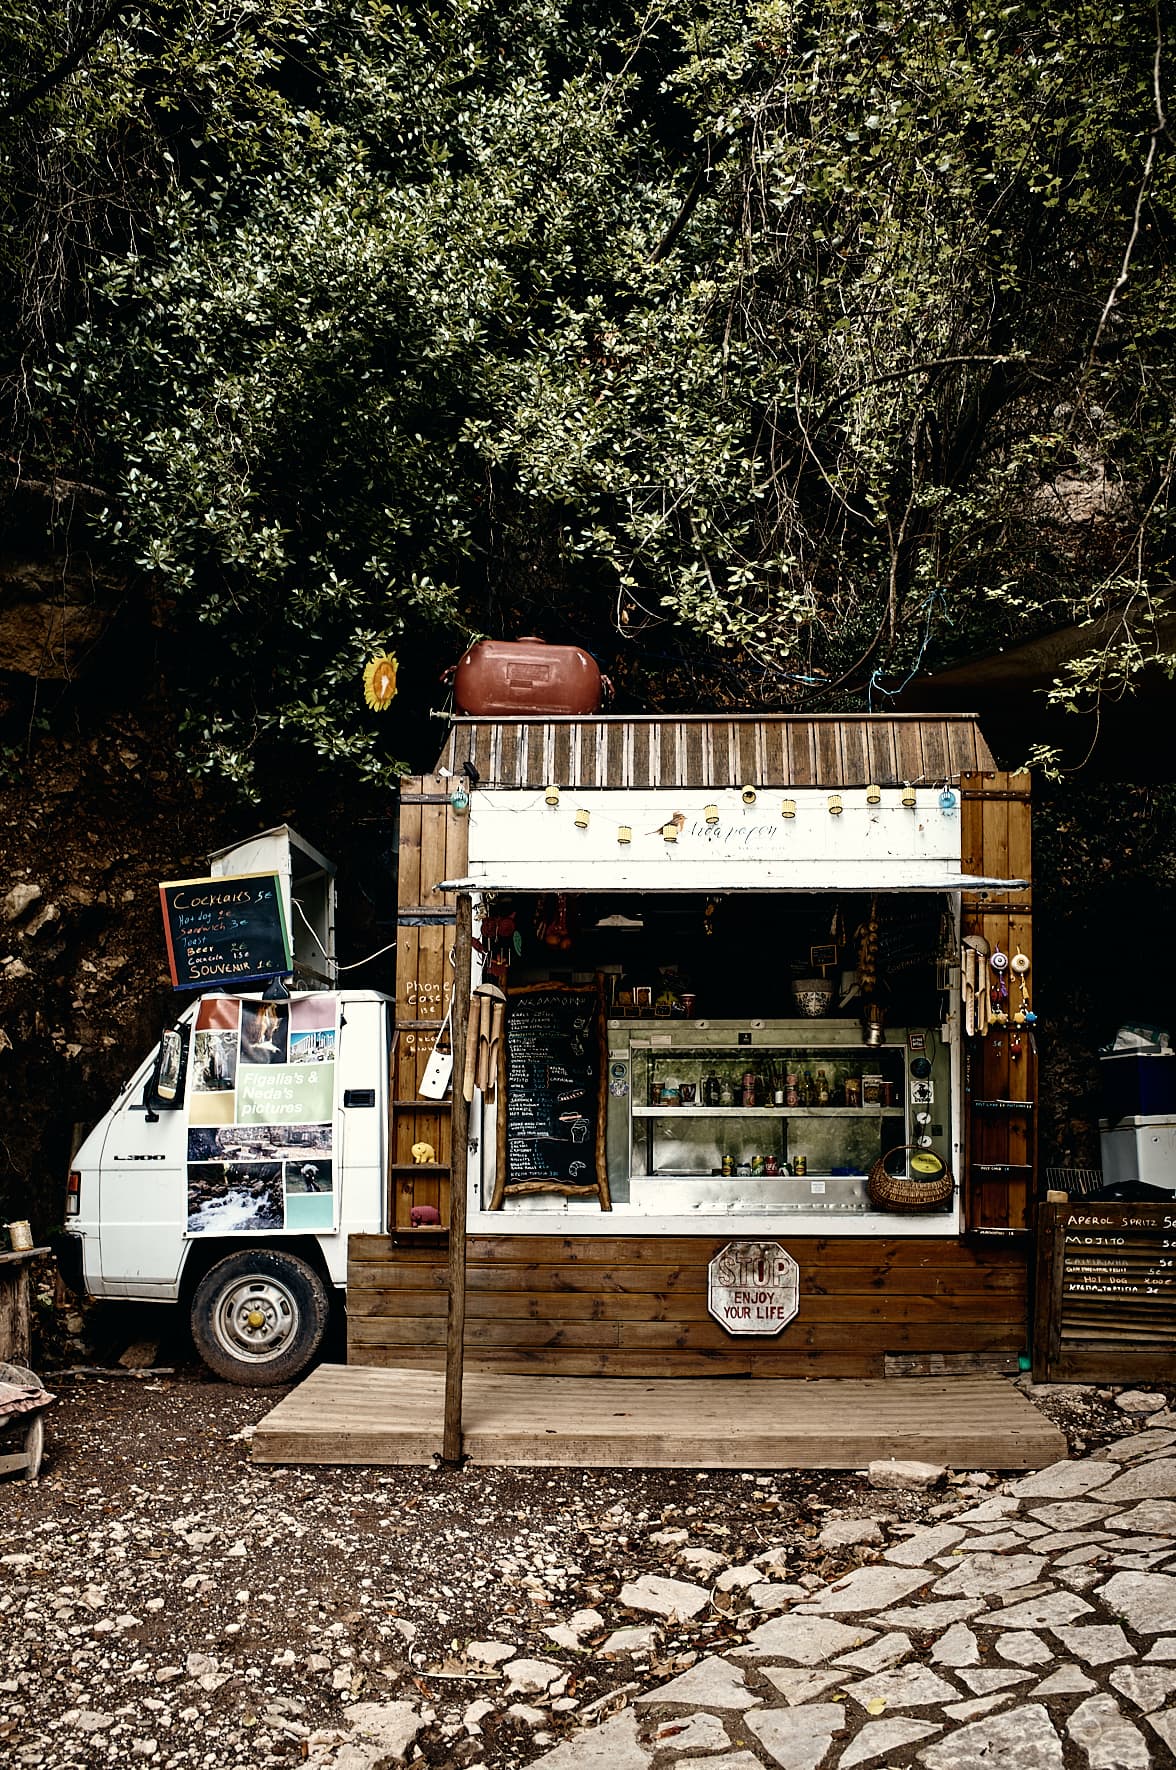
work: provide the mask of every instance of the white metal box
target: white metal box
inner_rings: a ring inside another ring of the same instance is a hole
[[[1136,1180],[1176,1191],[1176,1116],[1165,1115],[1125,1116],[1111,1126],[1107,1120],[1100,1120],[1101,1155],[1104,1184],[1111,1185]]]

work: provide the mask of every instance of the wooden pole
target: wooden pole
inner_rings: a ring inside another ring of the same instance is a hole
[[[471,990],[472,906],[468,892],[457,896],[455,935],[452,1034],[454,1059],[451,1120],[449,1240],[448,1245],[448,1297],[444,1412],[442,1458],[447,1463],[459,1464],[462,1453],[462,1400],[466,1298],[466,1236],[469,1104],[460,1080],[464,1077]]]

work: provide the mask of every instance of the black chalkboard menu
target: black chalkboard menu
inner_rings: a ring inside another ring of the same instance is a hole
[[[597,1195],[603,1209],[610,1209],[604,1135],[606,1116],[606,1041],[603,997],[597,985],[542,984],[509,991],[500,1060],[496,1182],[490,1208],[499,1209],[505,1195],[552,1190],[570,1195]]]
[[[1163,1381],[1171,1369],[1172,1349],[1176,1342],[1176,1191],[1170,1205],[1094,1201],[1045,1204],[1040,1211],[1041,1262],[1039,1266],[1038,1315],[1034,1367],[1043,1369],[1041,1380]]]
[[[159,887],[170,971],[175,989],[216,989],[284,975],[292,970],[291,952],[278,874],[264,873],[160,883]]]

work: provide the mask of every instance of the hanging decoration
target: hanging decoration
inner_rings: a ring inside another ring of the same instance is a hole
[[[370,709],[377,711],[386,710],[397,693],[398,662],[394,655],[381,652],[368,661],[363,672],[363,684],[366,703]]]
[[[545,791],[544,797],[546,805],[553,808],[558,807],[560,800],[560,790],[558,786],[553,783],[548,786]]]
[[[450,796],[450,805],[455,815],[463,816],[468,813],[470,805],[470,798],[468,790],[464,783],[458,782]]]

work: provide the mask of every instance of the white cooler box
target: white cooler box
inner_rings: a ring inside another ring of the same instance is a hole
[[[1100,1120],[1101,1159],[1104,1185],[1110,1185],[1136,1180],[1176,1191],[1176,1115],[1124,1116],[1111,1126],[1107,1120]]]

